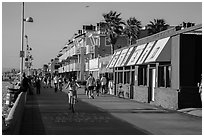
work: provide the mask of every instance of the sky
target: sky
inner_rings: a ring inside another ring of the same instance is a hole
[[[173,25],[180,25],[183,21],[188,22],[193,22],[197,24],[202,24],[202,3],[200,2],[153,2],[133,2],[135,1],[127,2],[122,1],[114,2],[106,2],[100,1],[102,2],[25,2],[25,18],[32,17],[34,21],[33,23],[25,22],[25,33],[28,37],[28,44],[32,49],[31,53],[34,59],[33,62],[33,68],[42,68],[43,64],[48,64],[50,60],[56,57],[58,53],[65,45],[68,40],[72,37],[75,32],[76,34],[80,28],[81,30],[83,25],[88,25],[92,24],[95,25],[99,22],[103,20],[102,14],[107,13],[112,10],[121,13],[122,20],[126,20],[131,17],[135,17],[136,19],[140,20],[143,26],[147,25],[151,21],[156,18],[156,19],[161,18],[165,19],[168,24]],[[17,1],[18,2],[2,2],[2,68],[20,68],[20,59],[19,54],[21,47],[21,11],[22,3]]]

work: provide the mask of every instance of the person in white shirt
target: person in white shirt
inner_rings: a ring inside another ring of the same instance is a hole
[[[106,86],[107,80],[105,76],[103,75],[101,79],[101,84],[102,90],[102,94],[105,94],[106,90]]]
[[[89,98],[93,98],[94,99],[93,93],[95,85],[95,80],[91,73],[90,74],[90,75],[88,79],[87,78],[87,82],[86,86],[88,87],[89,97]]]
[[[57,75],[56,75],[53,80],[54,80],[55,92],[57,92],[57,91],[58,85],[57,87],[58,83],[58,79]]]

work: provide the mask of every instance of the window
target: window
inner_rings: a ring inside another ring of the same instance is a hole
[[[147,85],[147,66],[140,66],[138,69],[138,85],[143,85],[143,86]]]
[[[124,74],[124,84],[130,84],[130,71],[125,71]]]
[[[113,80],[113,73],[109,73],[109,80]]]
[[[118,72],[118,83],[123,83],[123,72]]]
[[[171,81],[170,83],[171,79],[170,77],[171,75],[171,66],[159,66],[158,69],[158,87],[170,87],[171,85]]]

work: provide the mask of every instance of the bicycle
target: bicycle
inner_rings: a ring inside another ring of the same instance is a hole
[[[75,112],[75,107],[74,107],[76,103],[76,90],[72,90],[72,89],[68,91],[68,101],[70,106],[69,108],[74,114]]]

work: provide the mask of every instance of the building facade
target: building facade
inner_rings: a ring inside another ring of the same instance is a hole
[[[123,84],[122,85],[123,90],[125,91],[125,98],[132,99],[141,102],[148,103],[160,106],[167,108],[174,109],[190,107],[200,107],[201,105],[200,96],[199,96],[197,83],[199,83],[201,79],[202,69],[202,35],[201,31],[202,25],[197,25],[192,27],[191,27],[180,30],[174,28],[137,40],[136,44],[120,49],[115,51],[107,67],[113,69],[114,77],[114,81],[113,85],[114,89],[114,95],[118,94],[119,85]]]

